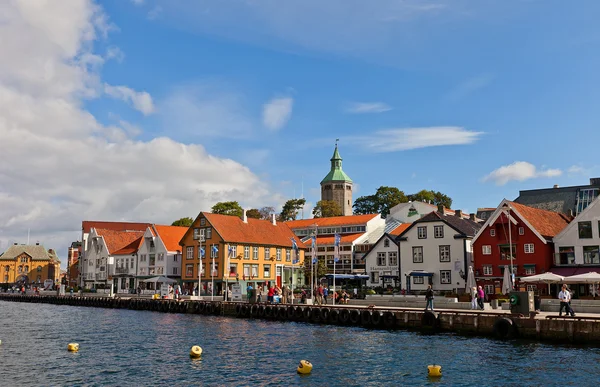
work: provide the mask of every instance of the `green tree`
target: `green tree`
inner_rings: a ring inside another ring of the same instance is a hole
[[[243,210],[237,201],[229,201],[225,202],[218,202],[211,208],[211,212],[217,214],[229,215],[241,217],[243,214]]]
[[[447,208],[451,208],[452,206],[452,199],[448,196],[438,191],[434,193],[434,204],[439,205],[443,205]]]
[[[260,212],[258,209],[252,208],[254,209],[249,209],[246,214],[248,218],[261,219],[262,219],[262,217]]]
[[[310,285],[310,281],[311,275],[314,275],[313,271],[312,258],[310,254],[310,250],[306,252],[304,263],[304,275],[308,285]],[[323,277],[327,274],[329,274],[329,270],[326,263],[325,259],[321,258],[322,259],[318,259],[318,263],[313,266],[316,271],[317,275],[317,280]]]
[[[261,215],[261,219],[268,220],[270,220],[271,214],[274,214],[275,212],[275,208],[270,206],[264,206],[266,207],[262,207],[259,211]]]
[[[428,190],[422,190],[415,194],[408,195],[408,200],[413,201],[417,201],[431,203],[437,205],[442,205],[447,208],[451,208],[452,204],[452,199],[448,196],[438,191]]]
[[[391,208],[400,203],[409,201],[404,192],[395,187],[382,186],[379,187],[374,195],[363,196],[356,199],[353,207],[356,214],[380,213],[383,218],[387,217]]]
[[[314,218],[322,218],[340,216],[342,215],[342,210],[339,205],[336,201],[320,200],[322,201],[318,201],[312,212]]]
[[[296,220],[298,212],[302,209],[306,202],[304,198],[298,199],[291,199],[286,202],[283,206],[281,213],[279,215],[279,221],[285,221]]]
[[[193,219],[189,217],[185,217],[177,220],[172,223],[172,226],[178,226],[189,227],[192,225],[193,221]]]

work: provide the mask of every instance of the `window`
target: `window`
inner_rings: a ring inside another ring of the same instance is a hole
[[[576,211],[576,215],[583,211],[596,197],[598,194],[598,188],[592,188],[588,189],[581,189],[578,194],[577,200]]]
[[[5,267],[5,271],[7,272],[11,269],[10,268],[7,264]]]
[[[414,247],[412,248],[413,256],[413,263],[422,263],[423,261],[423,247]]]
[[[483,245],[482,248],[482,254],[485,255],[491,255],[491,245]]]
[[[212,246],[211,244],[211,258],[218,258],[218,250],[216,250],[216,252],[214,248],[217,247],[217,249],[218,249],[218,245],[213,244]]]
[[[386,238],[384,241],[384,247],[389,247],[389,239]]]
[[[201,265],[201,273],[203,276],[206,272],[206,265],[207,264],[203,263]]]
[[[276,250],[276,259],[277,261],[281,261],[281,250],[282,249],[278,248]]]
[[[492,276],[493,274],[493,267],[490,265],[484,265],[483,268],[483,275],[488,276]]]
[[[269,260],[270,258],[270,248],[265,247],[264,250],[264,258],[265,260]]]
[[[491,228],[490,231],[490,235],[491,237],[495,237],[496,234],[495,233],[496,230],[493,228]]]
[[[518,229],[518,233],[519,235],[523,235],[525,234],[524,229],[524,227],[519,227]]]
[[[250,258],[250,247],[248,246],[244,246],[244,260],[249,260]]]
[[[494,294],[495,291],[494,286],[495,285],[484,285],[484,291],[486,296],[491,295],[489,294]]]
[[[376,272],[374,271],[370,273],[370,282],[373,283],[379,283],[380,279],[379,278],[379,272]]]
[[[21,258],[20,262],[23,263],[27,263],[27,257],[21,257]]]
[[[599,246],[583,246],[583,250],[584,264],[599,264],[600,262]]]
[[[201,226],[205,226],[206,224],[206,220],[205,218],[201,218],[200,220],[200,224]]]
[[[149,266],[154,266],[156,261],[156,255],[154,254],[149,254]],[[193,254],[193,249],[192,251],[192,256]]]
[[[585,221],[583,222],[578,222],[578,228],[579,238],[582,239],[587,239],[592,238],[592,228],[591,221]]]
[[[211,239],[212,237],[212,228],[209,227],[205,229],[205,238],[207,239]]]
[[[566,265],[575,264],[575,259],[574,248],[573,246],[570,246],[566,247],[559,247],[559,251],[558,264],[562,265]]]
[[[134,262],[133,258],[130,262],[130,268],[133,269],[134,267]]]
[[[164,261],[164,253],[159,253],[158,256],[158,261]],[[192,254],[193,256],[193,253]]]
[[[527,285],[526,289],[528,290],[526,291],[531,291],[535,292],[537,289],[537,285]]]
[[[418,277],[413,277],[413,284],[424,284],[424,277],[420,276],[416,276]]]
[[[192,277],[193,275],[193,264],[187,264],[186,267],[186,276],[188,277]]]
[[[389,266],[397,266],[398,264],[397,256],[397,252],[388,252]]]
[[[444,236],[444,232],[443,225],[438,225],[440,226],[434,226],[434,238],[443,238]]]
[[[290,249],[286,249],[286,262],[290,262],[291,260],[291,251]]]
[[[534,244],[532,243],[528,243],[524,244],[524,252],[528,254],[530,254],[534,253]]]
[[[511,254],[512,252],[512,258],[516,260],[516,254],[517,250],[516,249],[516,245],[513,244],[512,247],[509,245],[501,245],[500,248],[500,259],[503,260],[510,260],[511,258]]]
[[[439,247],[439,256],[440,262],[450,262],[451,258],[450,257],[450,246],[448,245],[442,245],[440,246]]]
[[[440,284],[451,284],[451,271],[449,270],[441,270],[440,273]]]
[[[253,247],[253,260],[258,260],[259,258],[259,248],[257,247]]]
[[[386,253],[384,252],[379,252],[377,255],[377,265],[380,266],[385,266],[386,264]]]
[[[194,247],[192,246],[188,246],[186,249],[186,259],[190,260],[193,259],[194,249]],[[141,255],[141,257],[144,257],[140,260],[145,261],[145,255]]]
[[[177,275],[178,273],[178,269],[177,267],[173,267],[173,275]]]
[[[18,273],[22,273],[23,269],[22,265],[21,267],[20,265],[18,268]]]
[[[251,265],[249,264],[244,264],[243,267],[243,275],[245,278],[249,278],[250,276],[250,269]]]
[[[230,256],[232,258],[237,258],[237,245],[229,245],[228,256]]]
[[[536,274],[535,265],[528,265],[530,266],[525,266],[525,275],[534,275]]]
[[[270,278],[270,271],[271,265],[269,264],[265,264],[264,267],[264,278]]]
[[[257,278],[259,274],[259,265],[257,264],[253,264],[251,267],[251,278]]]
[[[418,240],[419,239],[426,239],[427,237],[427,227],[425,226],[421,227],[417,227]]]
[[[177,262],[178,261],[179,255],[177,254],[176,253],[173,257],[174,262]]]

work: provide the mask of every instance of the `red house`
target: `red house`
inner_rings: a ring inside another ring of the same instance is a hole
[[[552,239],[570,223],[572,217],[559,213],[530,207],[504,199],[487,220],[472,241],[475,276],[478,284],[485,287],[486,294],[494,294],[500,292],[505,269],[510,270],[511,262],[515,279],[515,287],[520,289],[519,278],[526,276],[543,273],[549,270],[553,262],[554,249]],[[548,289],[544,286],[539,288],[540,294],[544,294]],[[529,290],[535,290],[536,285],[528,285]]]

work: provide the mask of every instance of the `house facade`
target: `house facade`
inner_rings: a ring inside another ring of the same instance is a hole
[[[399,243],[402,287],[408,291],[417,292],[425,291],[430,284],[435,291],[452,291],[458,293],[464,292],[466,275],[468,268],[472,263],[472,246],[471,242],[481,225],[475,221],[464,217],[460,209],[450,216],[442,206],[438,209],[413,222],[397,239]]]
[[[434,211],[438,211],[438,206],[433,204],[417,201],[410,201],[412,202],[400,203],[390,209],[390,213],[386,218],[387,221],[394,219],[403,223],[411,223]],[[455,215],[456,211],[448,208],[444,208],[444,213],[447,215]],[[464,218],[471,218],[472,216],[461,211],[461,216]]]
[[[571,219],[568,215],[527,206],[504,199],[486,221],[473,240],[473,248],[475,264],[475,276],[478,284],[485,287],[486,294],[492,294],[499,293],[502,285],[504,270],[512,270],[515,277],[515,284],[518,289],[520,277],[543,273],[549,270],[553,262],[554,247],[552,239],[568,225]],[[536,290],[537,285],[529,284],[525,287],[530,290]],[[547,287],[543,286],[539,288],[542,295],[547,292]]]
[[[589,178],[589,185],[570,186],[562,187],[555,185],[551,188],[547,188],[527,190],[520,191],[519,195],[514,202],[536,208],[543,209],[566,214],[575,215],[575,216],[584,211],[587,206],[591,204],[600,193],[600,178]]]
[[[0,282],[8,286],[26,284],[43,284],[45,280],[52,280],[55,282],[59,279],[60,273],[60,260],[53,249],[46,250],[43,246],[38,243],[34,245],[25,245],[15,243],[6,250],[0,257]]]
[[[369,287],[386,287],[390,286],[395,287],[399,286],[400,278],[399,247],[396,241],[396,236],[385,233],[378,241],[374,243],[372,247],[364,257],[366,273],[370,277],[365,284]]]
[[[226,287],[233,283],[239,283],[244,293],[248,286],[266,285],[293,286],[304,284],[303,268],[305,252],[305,246],[286,224],[277,222],[273,216],[272,221],[248,218],[244,210],[244,216],[240,217],[201,212],[179,242],[183,254],[182,261],[182,281],[190,293],[198,286],[200,268],[201,294],[221,294]],[[297,252],[294,248],[292,240],[297,244]]]

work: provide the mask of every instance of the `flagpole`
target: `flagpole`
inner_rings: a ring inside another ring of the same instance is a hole
[[[214,244],[213,247],[211,250],[212,261],[211,276],[211,301],[215,300],[214,299],[214,268],[215,270]]]
[[[226,280],[226,285],[224,295],[224,300],[222,301],[227,302],[228,300],[229,292],[228,285],[228,281],[230,269],[230,265],[229,258],[230,260],[231,251],[230,250],[231,246],[229,246],[228,251],[227,260],[226,258],[225,266],[223,270],[224,272],[224,276]]]

